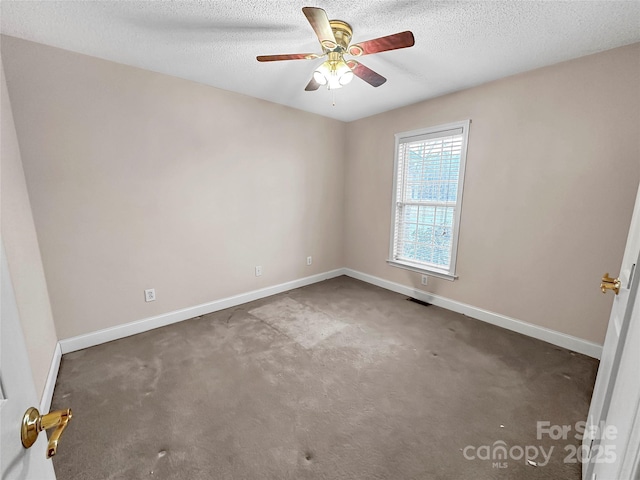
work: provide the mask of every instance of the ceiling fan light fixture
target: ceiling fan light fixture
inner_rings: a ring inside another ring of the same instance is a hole
[[[339,83],[343,86],[346,85],[352,81],[354,74],[344,61],[341,61],[338,65],[336,71]]]
[[[326,85],[327,83],[327,76],[326,76],[324,71],[320,69],[325,65],[323,64],[313,73],[313,77],[316,82],[321,85]]]
[[[343,85],[340,82],[340,78],[336,75],[331,75],[328,80],[328,89],[331,90],[342,88]]]
[[[329,55],[329,59],[319,66],[313,74],[313,77],[316,82],[321,85],[327,85],[328,89],[331,90],[341,88],[349,83],[353,78],[353,73],[339,53],[331,52]]]
[[[354,74],[350,71],[341,76],[339,79],[341,85],[346,85],[352,81]]]

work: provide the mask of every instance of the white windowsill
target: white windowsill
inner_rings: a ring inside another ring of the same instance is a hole
[[[427,267],[397,260],[387,260],[387,263],[392,266],[400,268],[418,273],[444,279],[446,280],[453,281],[459,277],[446,272],[428,269]]]

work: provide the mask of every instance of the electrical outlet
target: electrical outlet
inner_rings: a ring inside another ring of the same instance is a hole
[[[421,278],[421,284],[423,285],[427,285],[428,281],[428,276],[426,275],[422,275]]]
[[[256,266],[255,269],[255,276],[258,277],[262,275],[262,267],[260,266]]]
[[[145,292],[145,301],[148,302],[154,301],[156,300],[156,296],[155,289],[147,289],[143,292]]]
[[[308,256],[306,262],[307,266],[312,265],[312,256]]]

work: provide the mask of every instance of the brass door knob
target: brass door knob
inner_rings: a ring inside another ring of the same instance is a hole
[[[56,429],[49,438],[46,458],[51,458],[56,454],[59,439],[67,426],[72,417],[72,413],[70,409],[51,412],[42,416],[36,408],[32,407],[26,411],[22,421],[21,432],[21,440],[24,448],[30,448],[35,442],[39,433],[44,430],[56,427]]]
[[[605,273],[602,278],[602,282],[600,286],[602,293],[606,293],[608,289],[611,290],[617,295],[618,295],[621,283],[619,278],[613,278],[609,277],[609,273]]]

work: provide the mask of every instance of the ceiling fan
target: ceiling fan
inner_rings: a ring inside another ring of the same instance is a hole
[[[312,78],[305,88],[306,91],[314,91],[324,84],[330,90],[342,87],[350,82],[354,75],[360,78],[374,87],[378,87],[386,82],[386,78],[355,60],[351,59],[345,60],[343,55],[347,54],[355,57],[414,46],[414,37],[411,31],[406,31],[350,45],[353,32],[349,24],[341,20],[329,20],[324,9],[312,7],[303,7],[303,12],[316,34],[322,47],[323,54],[309,53],[256,56],[259,62],[306,59],[308,60],[327,57],[326,61],[315,70]]]

